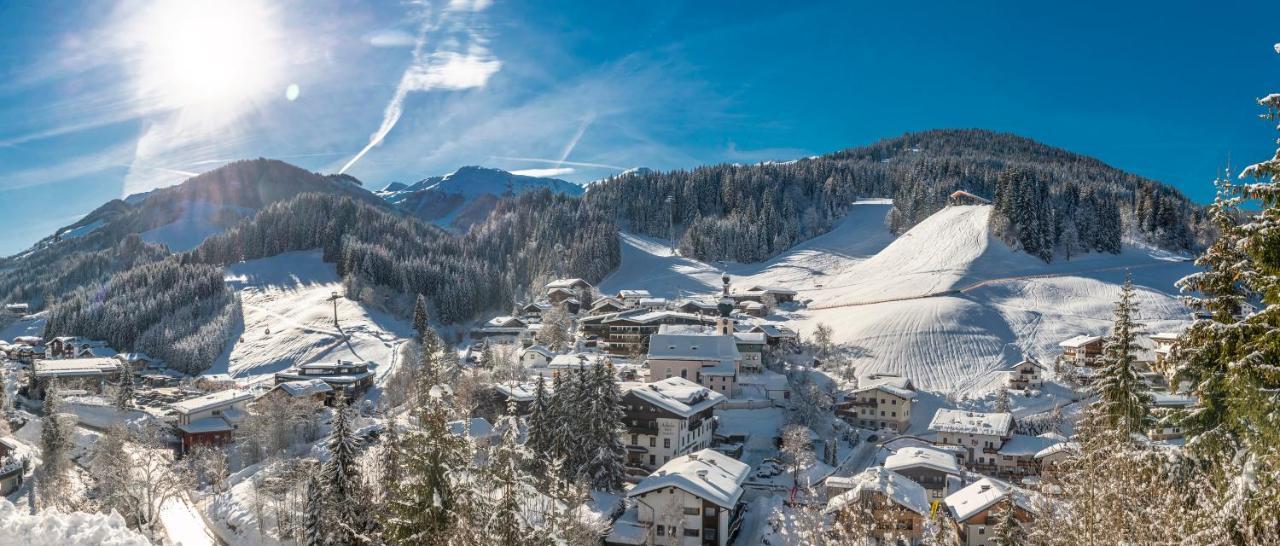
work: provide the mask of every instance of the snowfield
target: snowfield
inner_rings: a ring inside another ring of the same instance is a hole
[[[4,537],[4,543],[32,546],[140,546],[152,544],[144,536],[128,528],[123,517],[115,513],[107,514],[77,512],[64,514],[56,511],[47,511],[31,516],[25,508],[19,509],[6,499],[0,498],[0,537]]]
[[[783,321],[807,335],[820,323],[828,324],[862,376],[876,372],[906,375],[922,390],[980,396],[998,387],[1003,376],[997,372],[1029,356],[1049,366],[1060,352],[1056,343],[1078,334],[1104,334],[1110,329],[1112,309],[1126,270],[1134,275],[1141,321],[1147,333],[1175,331],[1189,323],[1189,311],[1179,302],[1173,282],[1196,269],[1186,258],[1127,245],[1121,254],[1089,254],[1047,263],[1015,250],[991,235],[988,225],[990,206],[956,206],[944,208],[895,240],[884,221],[892,203],[886,200],[860,200],[834,229],[761,264],[707,264],[671,254],[668,241],[624,234],[621,267],[600,285],[606,294],[622,288],[644,288],[665,297],[718,291],[720,271],[730,272],[737,290],[760,284],[796,289],[804,305],[792,312],[782,311],[769,319]]]
[[[228,267],[226,281],[239,293],[244,316],[243,332],[233,338],[228,349],[206,373],[227,373],[245,383],[270,383],[273,374],[295,365],[319,361],[370,361],[376,363],[376,382],[380,383],[393,367],[399,343],[412,337],[412,328],[405,322],[346,298],[337,299],[338,326],[334,326],[331,294],[345,292],[333,264],[324,263],[319,251],[303,251],[243,262]]]

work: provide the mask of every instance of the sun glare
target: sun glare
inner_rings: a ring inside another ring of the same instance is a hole
[[[269,94],[279,96],[279,37],[268,8],[261,3],[249,0],[227,0],[223,1],[170,1],[157,3],[144,18],[138,36],[142,41],[142,57],[140,81],[143,95],[156,98],[168,107],[179,108],[194,106],[228,107]]]

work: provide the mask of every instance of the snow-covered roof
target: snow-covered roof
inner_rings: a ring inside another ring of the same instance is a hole
[[[744,463],[711,449],[704,449],[697,452],[670,460],[651,475],[641,481],[628,492],[629,498],[668,487],[675,487],[713,503],[723,508],[732,509],[742,495],[741,484],[746,480],[750,466]]]
[[[922,515],[928,515],[929,508],[928,494],[921,485],[897,473],[882,467],[877,466],[868,468],[850,479],[851,489],[829,500],[824,513],[836,512],[848,505],[857,502],[865,491],[882,495],[896,504]]]
[[[546,285],[546,289],[565,288],[571,288],[576,285],[582,284],[590,286],[588,282],[580,278],[568,278],[566,279],[556,279]]]
[[[608,355],[600,353],[572,353],[566,354],[555,355],[548,364],[548,368],[572,368],[580,366],[585,366],[590,367],[598,363],[604,366],[610,362]]]
[[[310,396],[318,394],[332,392],[332,387],[322,379],[306,379],[308,380],[290,381],[276,385],[273,389],[278,389],[293,397],[301,397]]]
[[[1028,365],[1034,367],[1043,371],[1047,371],[1046,367],[1038,362],[1032,359],[1025,359],[1013,365],[1011,369],[1018,369]]]
[[[34,363],[36,377],[62,377],[91,376],[119,372],[121,368],[121,363],[118,359],[106,357],[91,357],[87,358],[52,359],[38,360]]]
[[[221,374],[204,374],[197,377],[198,380],[203,380],[213,382],[233,382],[234,380],[231,375],[223,373]]]
[[[1076,442],[1061,442],[1057,443],[1054,443],[1034,454],[1034,459],[1041,459],[1059,452],[1078,452],[1080,448],[1080,444]]]
[[[1065,348],[1079,348],[1102,340],[1101,336],[1078,335],[1059,343],[1059,346]]]
[[[659,334],[650,335],[648,359],[716,361],[727,361],[731,363],[740,358],[734,337],[730,335],[684,334]]]
[[[1194,405],[1197,401],[1195,396],[1187,394],[1179,394],[1163,392],[1152,392],[1152,405],[1156,407],[1171,408],[1189,407]]]
[[[908,377],[889,375],[879,375],[864,380],[854,392],[859,393],[873,390],[877,390],[892,394],[898,397],[910,400],[916,398],[916,392]]]
[[[649,531],[649,526],[638,522],[638,511],[637,507],[631,507],[614,521],[606,538],[607,544],[619,544],[639,546],[645,544],[648,539]]]
[[[1061,442],[1053,438],[1048,438],[1040,436],[1016,435],[1005,441],[999,450],[999,454],[1013,456],[1033,456],[1037,453],[1050,446]]]
[[[794,290],[781,287],[757,285],[751,287],[746,291],[751,292],[761,292],[786,295],[790,295],[794,296],[798,293]]]
[[[523,357],[527,353],[531,352],[540,354],[550,359],[556,356],[554,352],[544,346],[539,344],[535,344],[520,351],[520,357]]]
[[[16,311],[26,312],[29,308],[29,304],[25,303],[10,303],[5,305],[5,309],[11,311],[18,312]]]
[[[666,298],[658,297],[645,297],[639,299],[639,305],[644,306],[665,306],[668,302]]]
[[[253,395],[247,391],[235,389],[228,389],[184,400],[170,404],[171,408],[181,414],[187,414],[248,401],[253,399]]]
[[[754,301],[747,301],[742,304],[743,309],[762,309],[765,307],[762,303]]]
[[[486,326],[491,327],[502,327],[509,328],[526,326],[527,324],[524,320],[513,316],[499,316],[487,321]]]
[[[762,345],[766,343],[766,338],[764,332],[739,332],[734,333],[735,341],[740,344],[757,344]]]
[[[1176,342],[1180,338],[1180,334],[1173,332],[1161,332],[1149,336],[1153,341]]]
[[[714,301],[697,300],[693,299],[680,301],[678,307],[693,306],[702,309],[710,309],[712,310],[717,309],[718,303]]]
[[[678,377],[670,377],[662,380],[636,386],[628,391],[638,397],[656,406],[686,418],[719,404],[725,400],[725,396],[710,389],[684,378]]]
[[[979,480],[945,497],[944,502],[954,519],[958,522],[963,523],[973,517],[1012,495],[1015,503],[1024,509],[1030,510],[1030,504],[1026,496],[1017,491],[1011,485],[988,477]]]
[[[1012,425],[1012,415],[1008,413],[988,413],[949,409],[938,409],[930,423],[929,430],[936,432],[949,432],[1003,436],[1008,434]]]
[[[524,383],[499,383],[494,385],[495,390],[505,396],[509,399],[513,399],[518,402],[529,402],[534,400],[536,389],[536,382],[528,382]],[[550,387],[544,384],[544,388]]]
[[[647,298],[651,296],[651,294],[648,290],[642,289],[624,289],[618,291],[618,297],[622,299],[626,299]]]
[[[234,430],[233,426],[220,416],[215,416],[197,420],[188,424],[178,425],[177,428],[183,432],[190,434],[208,433],[217,432],[225,432]]]
[[[776,338],[780,337],[785,338],[789,338],[798,337],[798,333],[790,328],[784,326],[773,324],[759,324],[752,328],[752,331],[756,331],[764,333],[766,336]]]
[[[466,420],[450,421],[447,425],[451,434],[460,436],[469,431],[471,438],[483,438],[489,436],[493,433],[493,426],[484,418],[477,417],[470,419],[470,425],[468,429]]]
[[[886,458],[884,466],[888,470],[897,471],[901,469],[921,467],[928,468],[951,474],[960,475],[960,468],[954,455],[948,452],[926,447],[904,447]]]

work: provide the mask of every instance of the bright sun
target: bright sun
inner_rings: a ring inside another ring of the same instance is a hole
[[[221,1],[161,1],[150,9],[137,33],[142,46],[140,82],[142,95],[160,100],[165,107],[182,108],[193,106],[234,107],[285,87],[280,82],[279,34],[273,23],[271,11],[260,2],[249,0],[225,0]]]

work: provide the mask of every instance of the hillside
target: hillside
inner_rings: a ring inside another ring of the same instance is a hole
[[[404,211],[422,220],[442,226],[465,230],[469,226],[484,220],[493,209],[500,198],[545,189],[554,193],[574,196],[583,194],[583,187],[563,180],[517,175],[503,170],[473,166],[465,166],[448,175],[427,178],[410,185],[394,182],[375,194]]]
[[[1212,234],[1200,217],[1200,209],[1173,187],[1116,169],[1097,160],[1014,135],[978,130],[933,130],[889,139],[867,146],[799,160],[748,165],[715,165],[668,172],[640,172],[619,176],[593,184],[586,197],[595,207],[616,212],[624,229],[637,234],[666,237],[673,218],[683,254],[706,261],[727,260],[752,263],[766,260],[833,228],[843,216],[849,202],[866,197],[893,198],[895,205],[888,218],[890,229],[899,235],[940,209],[952,192],[963,189],[1002,205],[992,222],[997,236],[1046,261],[1086,251],[1118,252],[1124,243],[1147,245],[1173,251],[1186,251],[1202,247]]]
[[[1190,315],[1177,299],[1173,283],[1195,267],[1172,254],[1127,245],[1120,254],[1096,253],[1050,264],[1013,250],[990,232],[991,206],[946,207],[895,239],[884,223],[892,205],[881,200],[854,202],[847,217],[830,232],[759,264],[709,264],[671,254],[662,241],[625,235],[621,270],[600,283],[603,291],[642,287],[664,296],[715,291],[721,268],[731,273],[735,286],[778,285],[796,289],[806,307],[778,313],[769,319],[789,322],[807,335],[820,323],[829,324],[861,376],[873,372],[903,373],[927,391],[980,393],[994,387],[996,372],[1026,356],[1050,363],[1058,352],[1056,343],[1080,333],[1101,334],[1109,329],[1113,305],[1126,269],[1132,272],[1138,287],[1139,315],[1147,332],[1167,331],[1187,322]]]

